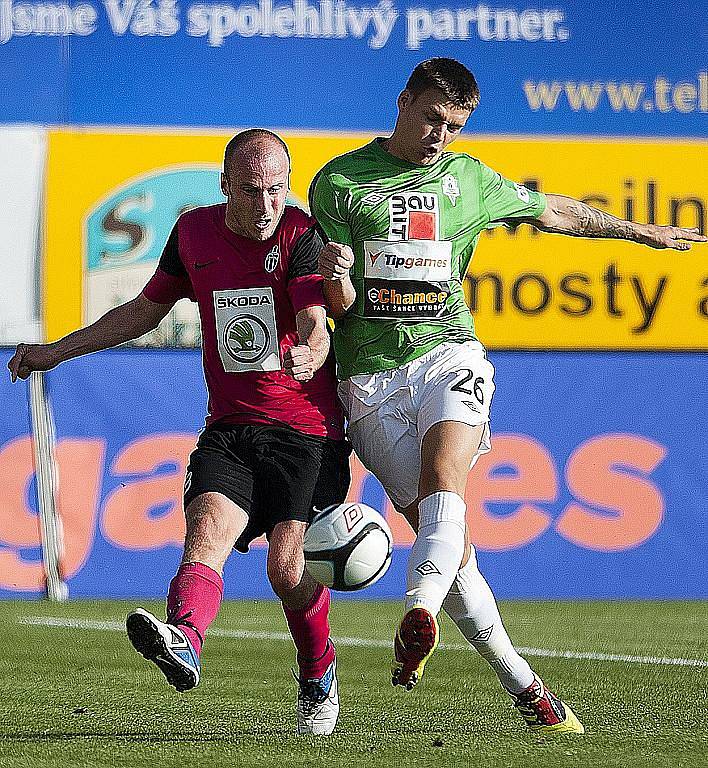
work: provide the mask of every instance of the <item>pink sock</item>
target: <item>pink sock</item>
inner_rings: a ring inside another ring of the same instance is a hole
[[[217,572],[202,563],[182,563],[170,584],[167,599],[167,622],[179,626],[192,644],[196,653],[200,656],[206,630],[217,615],[223,595],[223,580]]]
[[[297,660],[300,671],[300,677],[304,679],[320,678],[332,662],[335,656],[335,651],[330,639],[330,629],[328,619],[330,600],[330,593],[326,587],[318,586],[309,604],[304,609],[294,610],[283,606],[286,619],[297,650]]]

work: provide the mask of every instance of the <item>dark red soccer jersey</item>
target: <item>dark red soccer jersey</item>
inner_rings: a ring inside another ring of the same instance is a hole
[[[170,236],[155,273],[142,292],[152,302],[170,304],[185,296],[198,303],[201,321],[204,371],[209,397],[209,412],[205,423],[286,424],[303,433],[339,439],[343,438],[343,418],[336,394],[333,354],[309,382],[299,383],[282,370],[283,353],[297,343],[296,314],[309,306],[325,306],[321,279],[317,274],[317,257],[323,245],[312,218],[296,207],[287,206],[280,224],[271,238],[260,243],[235,234],[225,225],[225,204],[197,208],[181,215]]]

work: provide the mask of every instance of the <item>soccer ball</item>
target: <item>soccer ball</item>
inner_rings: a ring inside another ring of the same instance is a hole
[[[390,565],[392,552],[392,534],[384,518],[371,507],[360,503],[347,503],[328,507],[321,511],[317,511],[305,534],[304,541],[305,562],[308,572],[320,583],[339,591],[356,591],[372,584],[383,576]]]

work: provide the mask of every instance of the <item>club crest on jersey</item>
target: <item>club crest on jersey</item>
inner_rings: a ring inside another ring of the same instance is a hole
[[[274,272],[278,265],[280,260],[280,254],[279,247],[277,244],[265,255],[264,266],[266,272],[270,273]]]
[[[438,195],[434,193],[408,192],[403,192],[392,195],[389,199],[389,226],[388,241],[413,240],[439,240],[439,210]]]
[[[454,175],[450,174],[446,174],[442,180],[442,186],[443,194],[448,197],[453,207],[456,205],[457,200],[460,196],[460,192],[458,182]]]

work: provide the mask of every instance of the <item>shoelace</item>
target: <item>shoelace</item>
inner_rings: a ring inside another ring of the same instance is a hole
[[[177,613],[167,616],[167,623],[176,626],[182,625],[188,627],[194,631],[203,646],[204,639],[201,633],[193,623],[187,620],[192,616],[193,611],[191,610],[180,616]]]
[[[543,725],[554,724],[554,721],[558,721],[562,719],[558,714],[550,698],[550,692],[544,689],[544,695],[540,697],[536,696],[535,700],[518,699],[515,703],[516,708],[528,723],[539,723]]]
[[[525,720],[529,722],[538,722],[539,718],[538,714],[533,706],[519,703],[515,705],[517,709]]]
[[[329,695],[329,691],[325,691],[319,679],[302,679],[298,678],[293,669],[293,676],[298,683],[299,687],[298,698],[303,704],[304,709],[311,711],[325,701]]]

